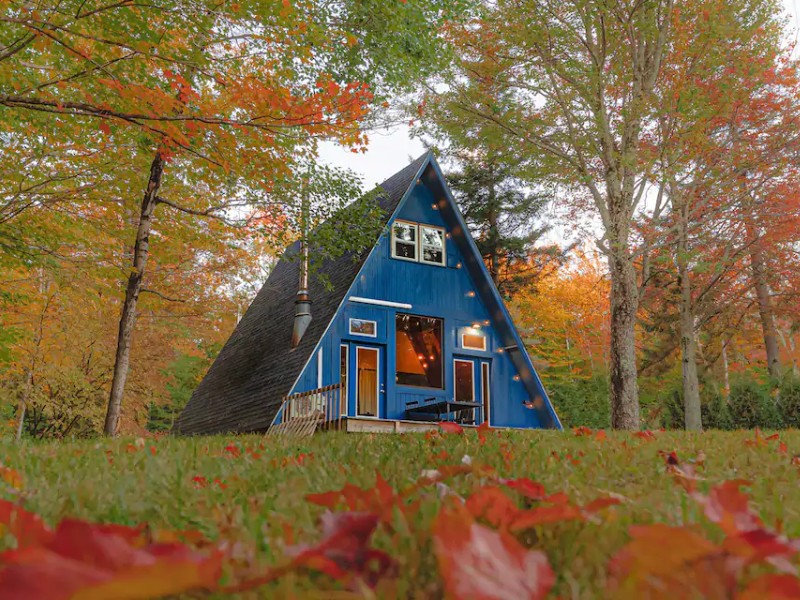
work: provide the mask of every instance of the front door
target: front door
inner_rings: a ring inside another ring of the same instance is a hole
[[[491,412],[490,405],[491,401],[490,366],[490,361],[466,356],[456,356],[453,361],[454,385],[454,400],[458,401],[478,403],[482,406],[478,409],[464,410],[457,417],[464,422],[479,424],[490,419]]]
[[[380,402],[382,387],[381,366],[381,353],[380,348],[368,346],[356,346],[355,367],[355,416],[380,418]]]

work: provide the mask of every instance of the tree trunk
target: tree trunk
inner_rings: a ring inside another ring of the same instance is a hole
[[[678,237],[677,254],[678,272],[680,284],[680,326],[682,361],[682,377],[685,418],[685,429],[692,431],[702,431],[701,409],[696,357],[696,346],[693,305],[689,264],[688,231],[688,206],[686,202],[681,201],[676,212],[678,217]],[[673,194],[673,207],[677,197]]]
[[[781,371],[778,336],[775,324],[770,291],[766,273],[766,267],[763,250],[760,244],[760,237],[751,219],[746,218],[746,228],[748,237],[751,241],[750,250],[750,259],[753,278],[753,283],[756,293],[767,359],[767,366],[770,377],[776,381],[781,377]]]
[[[490,257],[490,273],[495,286],[500,290],[500,267],[499,244],[498,216],[499,210],[497,206],[495,177],[492,165],[489,165],[488,170],[489,175],[488,188],[488,212],[487,216],[489,225],[489,239],[491,252]]]
[[[723,364],[723,384],[724,388],[723,390],[725,399],[729,398],[730,392],[729,365],[727,353],[728,342],[723,340],[722,344],[722,348],[721,352]]]
[[[24,422],[26,415],[29,395],[33,385],[33,367],[27,372],[25,385],[21,394],[18,406],[18,417],[16,432],[16,440],[18,443],[21,439],[24,428]]]
[[[157,152],[151,164],[149,180],[142,201],[135,243],[132,268],[128,277],[126,292],[120,319],[113,377],[104,428],[105,435],[113,436],[116,434],[120,417],[122,400],[129,367],[131,345],[136,315],[138,298],[141,291],[149,250],[149,235],[152,225],[152,216],[157,203],[157,196],[162,182],[163,170],[163,162],[160,152]]]
[[[610,393],[612,428],[617,429],[637,430],[640,425],[635,339],[635,327],[639,300],[635,269],[626,248],[612,247],[609,256],[609,262],[611,277],[611,330],[610,353],[611,364],[610,381]]]

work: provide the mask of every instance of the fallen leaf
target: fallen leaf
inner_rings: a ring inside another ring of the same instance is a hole
[[[441,511],[434,525],[433,535],[436,554],[447,597],[451,598],[477,600],[533,600],[544,598],[552,588],[555,577],[546,555],[542,551],[526,549],[512,536],[504,532],[498,532],[475,523],[462,507],[455,506]]]
[[[457,423],[449,421],[443,421],[438,424],[441,431],[445,433],[456,434],[463,434],[464,430],[462,426]]]

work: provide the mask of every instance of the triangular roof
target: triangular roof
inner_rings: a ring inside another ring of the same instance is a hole
[[[323,262],[319,271],[333,288],[326,287],[319,277],[311,277],[312,320],[297,348],[290,348],[300,264],[295,257],[298,243],[287,249],[175,423],[174,430],[179,433],[199,434],[264,431],[269,427],[284,397],[291,392],[378,240],[377,235],[373,247],[358,254],[349,251],[339,258]],[[494,284],[432,153],[428,152],[378,186],[379,196],[369,194],[358,202],[377,202],[383,214],[382,231],[399,210],[418,178],[439,198],[447,198],[441,209],[470,274],[507,352],[529,394],[542,426],[557,428],[561,426],[501,297]]]
[[[262,431],[268,428],[282,400],[290,391],[323,335],[372,248],[359,254],[348,252],[336,259],[323,262],[318,271],[334,286],[328,290],[318,277],[311,277],[312,321],[296,349],[290,347],[299,275],[300,262],[291,256],[297,253],[296,244],[287,249],[239,323],[174,425],[176,433],[201,434]],[[383,213],[383,225],[386,225],[430,158],[430,153],[426,153],[378,186],[382,191],[376,198],[370,193],[362,201],[377,202]]]

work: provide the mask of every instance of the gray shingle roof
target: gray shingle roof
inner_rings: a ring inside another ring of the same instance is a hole
[[[327,290],[320,278],[312,277],[310,284],[313,320],[297,348],[291,349],[291,338],[299,273],[299,261],[288,258],[298,250],[296,244],[287,249],[203,379],[174,425],[174,432],[185,434],[202,434],[264,431],[269,427],[283,397],[287,395],[323,334],[367,256],[369,248],[360,254],[348,252],[336,259],[323,262],[319,269],[333,287]],[[428,157],[426,153],[378,186],[383,190],[376,200],[370,194],[361,201],[378,201],[386,224]]]

